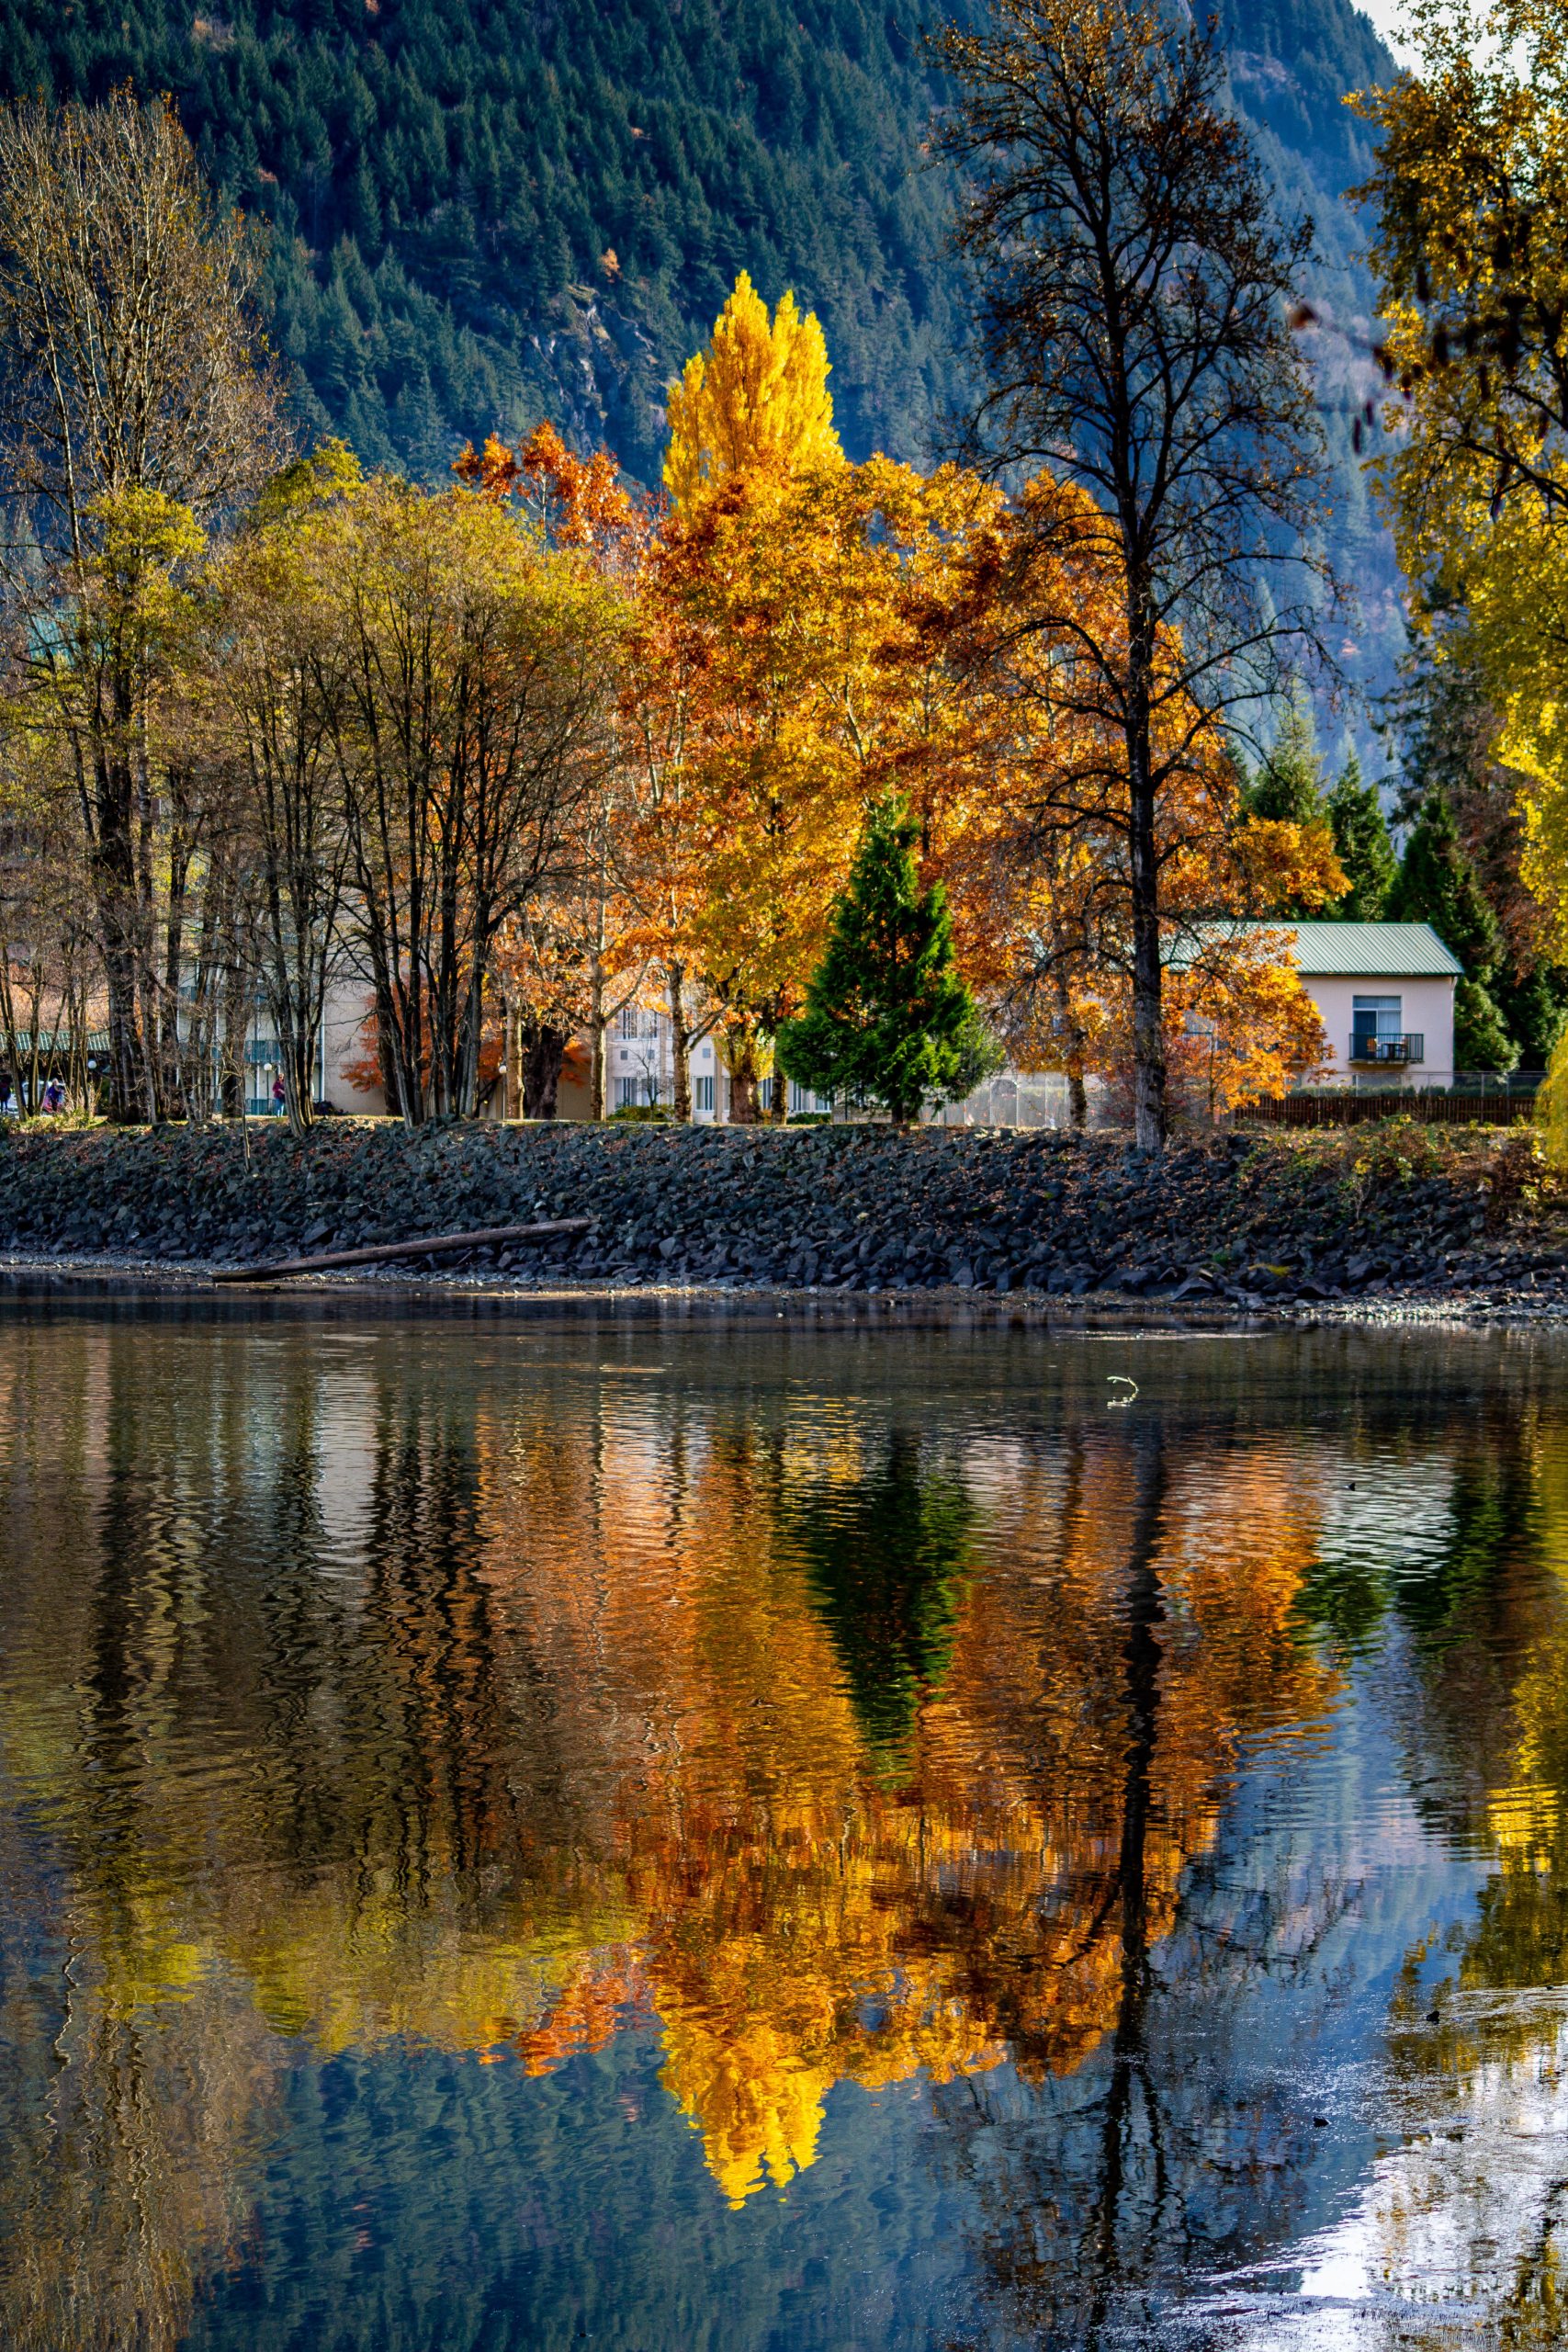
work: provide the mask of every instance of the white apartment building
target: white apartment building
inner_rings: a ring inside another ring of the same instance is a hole
[[[1463,969],[1430,925],[1301,920],[1235,926],[1289,934],[1303,987],[1321,1014],[1327,1038],[1327,1058],[1303,1082],[1376,1090],[1454,1084],[1454,989]],[[667,1013],[635,1004],[615,1016],[606,1040],[606,1112],[674,1102],[672,1033]],[[344,977],[330,990],[320,1057],[318,1095],[344,1113],[378,1114],[385,1109],[379,1088],[362,1083],[363,1065],[373,1057],[366,1038],[367,991],[362,978]],[[991,1078],[965,1102],[952,1103],[935,1115],[941,1124],[1055,1127],[1068,1124],[1067,1083],[1059,1073],[1027,1074],[1007,1069]],[[731,1086],[710,1035],[691,1052],[692,1114],[702,1125],[728,1119]],[[278,1052],[258,1011],[247,1044],[248,1106],[254,1114],[268,1112]],[[588,1087],[569,1063],[559,1089],[558,1110],[564,1119],[587,1117]],[[831,1114],[831,1099],[790,1082],[787,1107],[794,1116]]]
[[[635,1006],[625,1009],[614,1023],[606,1043],[606,1109],[610,1112],[640,1105],[672,1104],[674,1097],[673,1040],[668,1014]],[[711,1035],[692,1047],[690,1058],[693,1114],[698,1124],[712,1124],[728,1117],[730,1083],[717,1055],[715,1038]],[[788,1106],[791,1115],[830,1114],[831,1100],[790,1082]],[[563,1086],[560,1108],[567,1116],[577,1113],[576,1102],[569,1108]],[[581,1114],[586,1114],[586,1088],[577,1089],[583,1097]]]

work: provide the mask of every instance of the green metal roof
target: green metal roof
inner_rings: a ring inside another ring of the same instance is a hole
[[[58,1057],[70,1054],[73,1042],[72,1031],[62,1029],[39,1032],[36,1049],[41,1057]],[[88,1031],[84,1042],[88,1053],[107,1054],[109,1046],[109,1033],[107,1029]],[[19,1057],[29,1059],[34,1050],[34,1040],[30,1031],[21,1031],[17,1035],[16,1043]],[[0,1030],[0,1056],[4,1055],[6,1045],[4,1032]]]
[[[1222,940],[1226,933],[1262,930],[1288,933],[1293,939],[1298,967],[1303,977],[1406,979],[1463,977],[1463,967],[1429,924],[1282,919],[1259,922],[1246,922],[1204,927],[1209,941]]]

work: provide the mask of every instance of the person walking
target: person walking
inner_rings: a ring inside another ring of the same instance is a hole
[[[274,1112],[278,1114],[283,1114],[286,1109],[287,1097],[285,1082],[281,1073],[275,1076],[271,1090],[271,1100]]]

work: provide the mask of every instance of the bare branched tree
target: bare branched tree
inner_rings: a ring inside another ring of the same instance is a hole
[[[996,0],[986,28],[948,27],[936,46],[961,95],[940,142],[974,189],[957,236],[977,288],[977,355],[987,385],[972,424],[976,450],[999,468],[1045,467],[1091,497],[1102,542],[1091,568],[1120,582],[1119,608],[1108,616],[1052,608],[1021,624],[1075,642],[1074,718],[1104,722],[1119,741],[1125,782],[1138,1145],[1159,1150],[1168,1127],[1161,1012],[1160,794],[1193,771],[1195,737],[1277,692],[1283,669],[1320,657],[1319,617],[1336,591],[1321,552],[1322,436],[1289,319],[1314,243],[1310,224],[1280,229],[1247,135],[1224,105],[1224,63],[1213,34],[1158,0]],[[1082,554],[1082,511],[1069,503],[1071,527]],[[1039,501],[1042,527],[1059,511]]]
[[[353,846],[337,756],[346,704],[346,656],[334,614],[310,554],[310,530],[334,501],[360,486],[359,469],[345,447],[331,443],[285,470],[268,486],[215,571],[205,699],[213,754],[234,776],[240,876],[249,899],[258,985],[278,1047],[287,1114],[294,1132],[302,1135],[313,1119],[316,1072],[328,990],[341,953],[340,922]]]
[[[544,549],[511,514],[464,491],[434,499],[392,480],[377,480],[345,513],[340,539],[321,542],[342,654],[344,691],[335,741],[353,854],[350,918],[372,983],[389,1098],[411,1126],[430,1114],[472,1115],[477,1103],[481,1038],[498,943],[505,930],[574,860],[574,820],[612,756],[611,709],[617,606],[588,567]]]

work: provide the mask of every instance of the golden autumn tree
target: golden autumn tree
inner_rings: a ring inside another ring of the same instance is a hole
[[[830,906],[845,880],[866,811],[891,792],[906,799],[919,827],[922,878],[948,880],[948,867],[967,858],[975,872],[996,800],[993,746],[976,734],[978,707],[952,618],[968,537],[994,525],[1004,503],[996,489],[952,466],[928,477],[880,457],[861,465],[750,470],[666,520],[649,571],[648,649],[629,696],[650,782],[660,760],[660,873],[679,877],[684,909],[682,964],[702,973],[726,1012],[727,1046],[744,1095],[764,1073],[768,1037],[794,1012],[822,949]],[[999,965],[994,911],[974,888],[954,899],[962,961],[983,985]],[[783,1083],[774,1079],[773,1111],[783,1112]]]
[[[799,314],[792,292],[784,292],[773,317],[743,271],[716,322],[707,348],[691,358],[669,395],[670,442],[663,470],[664,484],[678,508],[688,512],[698,499],[737,475],[804,470],[842,463],[842,450],[833,425],[825,337],[814,313]]]

